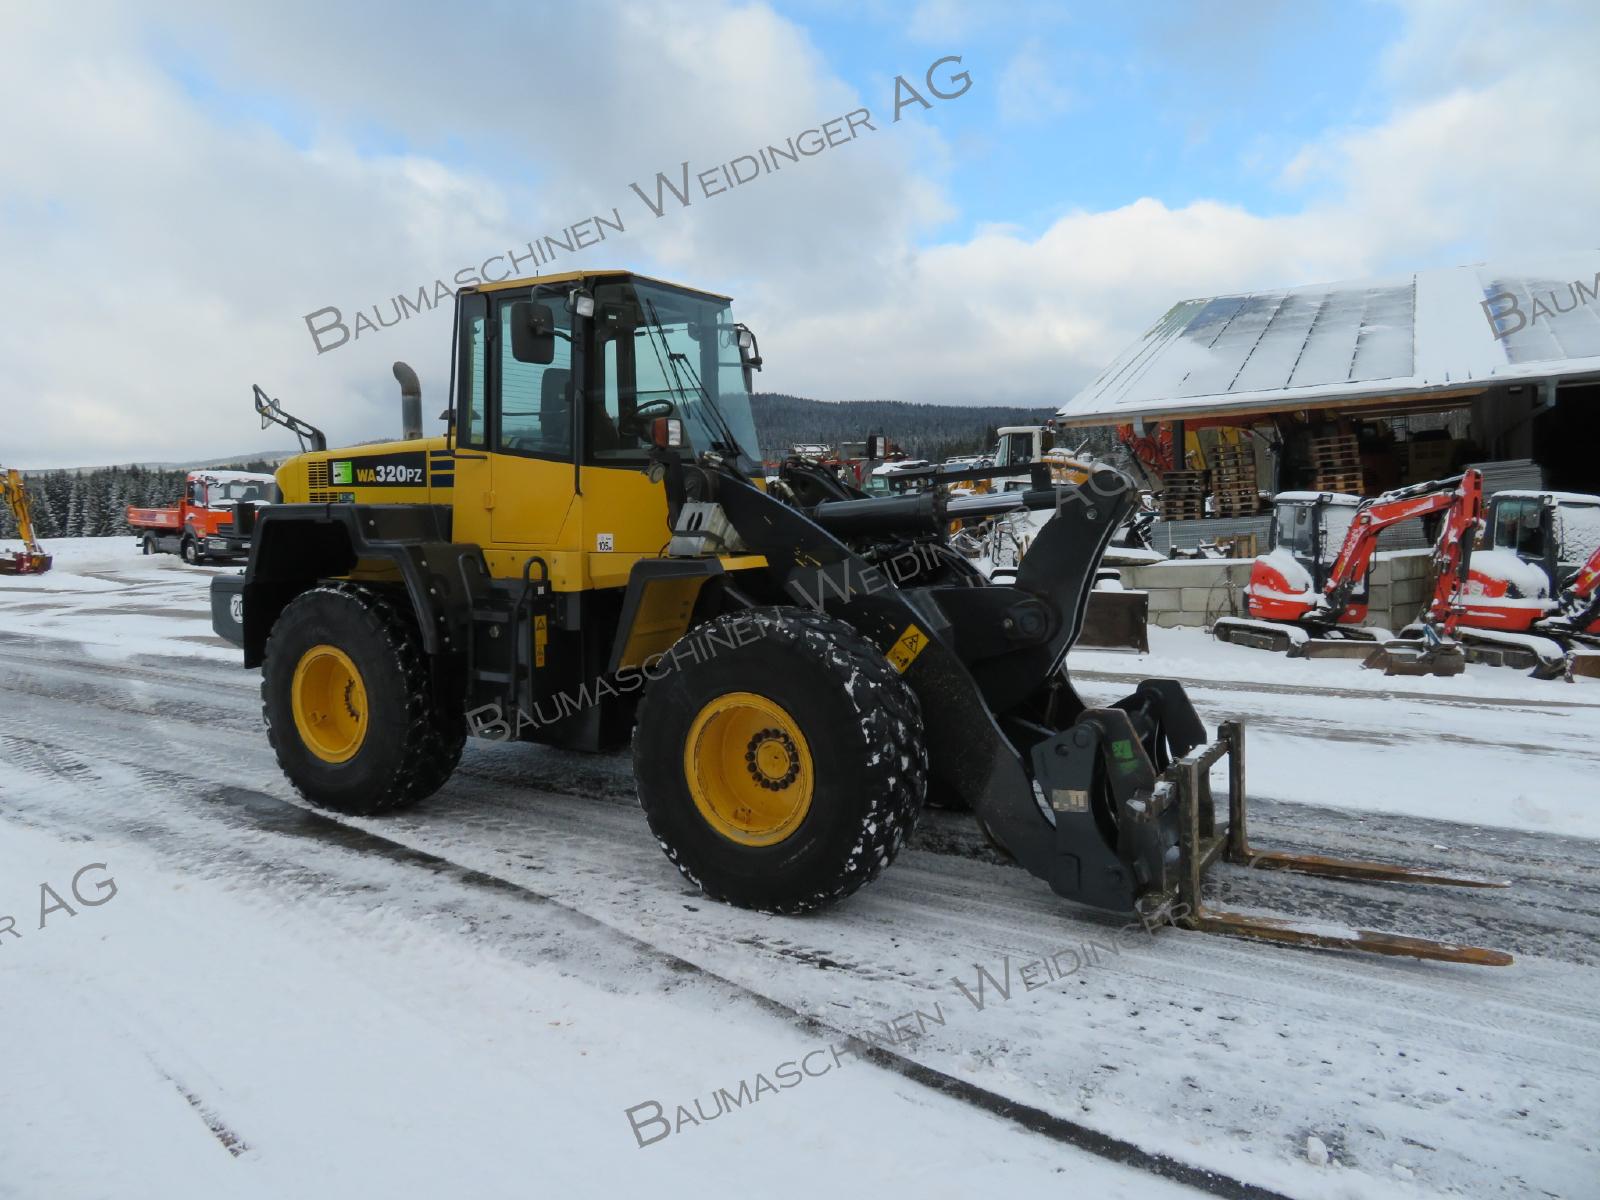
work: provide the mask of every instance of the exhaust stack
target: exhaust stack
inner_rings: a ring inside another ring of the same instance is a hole
[[[392,366],[392,371],[401,388],[402,438],[409,440],[421,438],[423,434],[420,383],[414,370],[404,361],[395,361]]]

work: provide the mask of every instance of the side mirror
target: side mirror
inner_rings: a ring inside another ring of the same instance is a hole
[[[510,320],[513,357],[520,362],[546,366],[554,361],[555,336],[555,318],[553,309],[548,305],[531,301],[520,301],[512,303]]]
[[[873,434],[868,437],[866,445],[866,458],[870,461],[877,461],[886,459],[888,455],[887,440],[885,436]]]
[[[753,391],[753,372],[762,369],[762,361],[757,340],[751,330],[743,324],[735,324],[735,330],[746,390]]]

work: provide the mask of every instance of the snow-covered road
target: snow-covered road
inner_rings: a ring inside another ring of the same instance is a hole
[[[477,1187],[610,1195],[637,1185],[673,1196],[732,1178],[772,1195],[954,1194],[1072,1179],[1116,1197],[1189,1191],[1152,1173],[1165,1158],[1292,1196],[1593,1196],[1600,1173],[1600,815],[1595,797],[1600,683],[1543,683],[1478,667],[1456,680],[1387,681],[1348,662],[1296,663],[1162,629],[1144,660],[1102,651],[1073,658],[1084,691],[1108,699],[1147,673],[1186,678],[1205,719],[1246,718],[1258,842],[1448,867],[1512,880],[1504,893],[1368,887],[1219,868],[1211,888],[1223,903],[1504,947],[1519,961],[1499,970],[1297,951],[1168,931],[1150,935],[1069,905],[990,851],[965,818],[931,812],[913,846],[878,883],[836,909],[796,921],[710,905],[684,884],[647,836],[625,757],[590,759],[537,747],[471,743],[457,778],[418,810],[375,822],[334,821],[294,803],[261,733],[255,675],[207,633],[204,571],[137,557],[120,540],[58,545],[54,574],[0,582],[0,997],[8,1085],[0,1091],[0,1196],[466,1194]],[[101,905],[79,904],[69,882],[88,863],[107,863],[80,886],[109,873],[118,891]],[[72,906],[37,928],[42,880]],[[1027,1107],[1019,1124],[993,1114],[1008,1100]]]

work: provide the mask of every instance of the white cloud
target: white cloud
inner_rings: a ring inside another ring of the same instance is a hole
[[[1041,123],[1066,112],[1073,106],[1075,98],[1072,89],[1063,83],[1060,62],[1054,62],[1038,39],[1031,39],[1022,45],[1002,70],[997,86],[997,110],[1002,120],[1017,123]]]
[[[427,403],[442,408],[450,328],[432,313],[318,358],[300,316],[331,303],[347,314],[614,204],[624,210],[629,232],[575,259],[577,265],[634,265],[734,294],[763,339],[765,388],[835,398],[1063,401],[1180,297],[1592,244],[1600,166],[1592,152],[1600,97],[1587,58],[1596,20],[1582,8],[1524,21],[1522,11],[1418,7],[1389,59],[1396,105],[1381,125],[1331,131],[1295,155],[1284,181],[1308,197],[1299,214],[1263,216],[1211,201],[1175,208],[1136,198],[1108,212],[1070,212],[1037,236],[991,227],[961,241],[925,244],[952,209],[944,182],[961,165],[940,137],[938,108],[888,125],[894,73],[918,79],[926,63],[887,64],[878,92],[862,94],[836,77],[802,30],[760,5],[568,6],[557,17],[492,6],[471,18],[430,6],[388,10],[382,23],[343,5],[244,6],[228,13],[194,2],[168,4],[159,20],[115,6],[0,8],[0,339],[5,411],[3,458],[23,466],[176,458],[285,444],[256,430],[247,391],[257,381],[342,441],[386,435],[398,420],[389,362],[405,357],[421,372]],[[687,160],[699,171],[866,105],[878,129],[732,192],[650,219],[626,187]],[[163,63],[202,63],[214,84],[186,88]],[[1041,54],[1023,43],[1012,58],[1014,81]]]

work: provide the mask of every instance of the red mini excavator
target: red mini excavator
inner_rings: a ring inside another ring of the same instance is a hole
[[[1532,666],[1535,676],[1550,678],[1575,672],[1594,675],[1600,668],[1600,615],[1600,496],[1574,493],[1509,491],[1497,494],[1488,506],[1486,545],[1474,553],[1457,602],[1460,637],[1471,646],[1474,657],[1514,666]],[[1419,634],[1408,628],[1401,637]]]
[[[1276,498],[1270,552],[1256,559],[1245,594],[1248,617],[1221,617],[1212,628],[1217,638],[1234,643],[1288,652],[1292,656],[1367,656],[1376,641],[1385,645],[1367,664],[1386,667],[1390,673],[1459,674],[1466,658],[1454,638],[1460,607],[1457,594],[1466,577],[1472,548],[1482,524],[1482,481],[1480,472],[1470,469],[1460,476],[1405,487],[1365,500],[1334,493],[1284,493]],[[1433,592],[1415,640],[1396,643],[1387,630],[1365,627],[1368,609],[1367,578],[1380,532],[1401,521],[1444,513],[1433,556]],[[1337,543],[1337,554],[1327,553]]]

